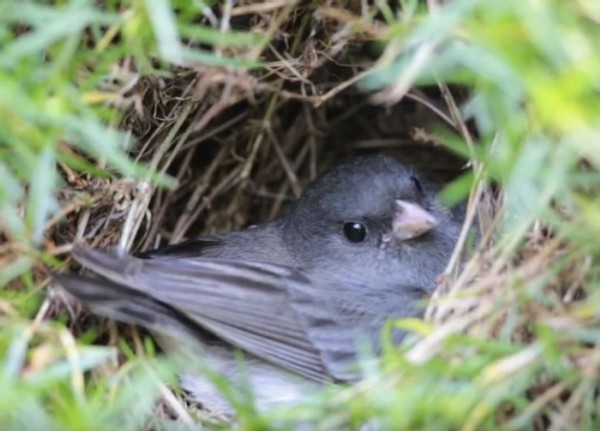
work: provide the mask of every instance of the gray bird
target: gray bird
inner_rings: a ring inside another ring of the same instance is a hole
[[[455,245],[464,217],[464,208],[446,209],[436,199],[438,189],[392,157],[377,155],[357,158],[336,166],[310,184],[281,218],[239,231],[205,237],[151,251],[138,256],[124,256],[77,246],[73,249],[73,257],[94,275],[57,275],[59,283],[96,313],[124,322],[147,327],[156,334],[162,347],[169,350],[183,346],[192,346],[198,357],[213,370],[237,384],[250,387],[259,408],[264,410],[301,399],[323,382],[348,382],[361,378],[356,362],[359,346],[378,351],[381,328],[387,319],[419,316],[423,312],[419,303],[431,292]],[[232,414],[232,408],[210,381],[197,374],[185,372],[181,374],[181,386],[195,399],[211,410]],[[245,366],[241,368],[236,348],[245,352]],[[398,343],[404,334],[398,330],[393,336]]]

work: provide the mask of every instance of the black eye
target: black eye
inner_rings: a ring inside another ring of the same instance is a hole
[[[355,243],[359,243],[365,240],[367,235],[367,231],[366,227],[363,223],[357,222],[348,222],[344,223],[343,228],[344,234],[349,241]]]
[[[415,176],[411,175],[410,178],[410,179],[413,183],[416,189],[419,194],[423,194],[423,189],[420,181]]]

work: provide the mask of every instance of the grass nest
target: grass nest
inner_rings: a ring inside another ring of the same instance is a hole
[[[43,246],[52,254],[65,257],[64,270],[73,268],[67,254],[73,242],[83,242],[94,248],[124,247],[133,253],[205,234],[233,230],[276,217],[302,191],[306,184],[331,164],[357,154],[386,152],[424,172],[432,180],[446,184],[470,170],[480,174],[484,169],[476,159],[466,160],[447,150],[439,137],[451,135],[476,143],[479,131],[457,108],[471,96],[466,86],[413,86],[399,98],[393,91],[373,93],[356,85],[363,73],[374,66],[378,57],[376,39],[381,29],[361,19],[361,4],[353,1],[348,9],[310,6],[287,7],[284,2],[259,3],[242,1],[220,10],[219,25],[238,30],[273,34],[268,47],[222,48],[221,55],[260,59],[266,67],[253,70],[208,66],[191,61],[171,67],[169,75],[141,75],[133,58],[118,60],[102,85],[118,96],[109,102],[122,112],[119,128],[131,135],[130,158],[176,180],[177,187],[160,187],[150,180],[84,174],[61,164],[60,171],[65,185],[58,191],[62,212],[48,223]],[[471,377],[482,387],[495,387],[503,382],[521,385],[517,395],[492,402],[461,418],[463,429],[481,429],[482,417],[492,415],[494,423],[519,428],[521,423],[534,424],[535,429],[563,429],[580,426],[591,417],[588,394],[596,385],[578,377],[569,382],[544,364],[545,340],[535,329],[542,321],[547,328],[583,328],[597,322],[581,306],[591,261],[589,256],[574,249],[540,221],[509,248],[496,240],[504,197],[502,184],[491,186],[477,181],[470,195],[468,223],[477,223],[481,231],[481,246],[463,265],[462,242],[453,257],[426,312],[429,323],[402,353],[415,368],[435,358],[452,364],[482,352],[481,346],[464,341],[467,336],[488,344],[496,341],[499,347]],[[70,330],[76,340],[94,327],[98,342],[115,345],[125,337],[139,355],[145,352],[144,342],[136,330],[112,324],[89,315],[57,290],[41,304],[35,320],[63,319],[66,308]],[[561,367],[577,370],[576,376],[597,375],[600,363],[595,345],[579,341],[555,339],[557,356],[564,342],[574,354],[560,358]],[[165,391],[155,413],[193,423],[181,399]],[[112,374],[125,362],[119,361],[99,374]],[[198,15],[198,22],[211,26],[211,14]],[[40,280],[49,281],[42,266],[36,271]],[[478,403],[473,398],[464,404],[471,409]],[[90,161],[105,169],[103,160]],[[65,143],[64,151],[74,151]]]

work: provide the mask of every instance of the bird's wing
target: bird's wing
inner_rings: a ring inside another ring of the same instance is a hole
[[[157,301],[148,311],[162,313],[162,309],[181,314],[202,327],[243,350],[316,381],[331,380],[349,380],[357,377],[355,370],[349,369],[355,360],[355,329],[346,318],[337,316],[329,308],[328,293],[340,295],[327,284],[315,286],[315,282],[298,270],[278,265],[223,259],[141,259],[129,256],[122,256],[75,246],[73,254],[78,262],[110,281],[111,294],[120,297],[119,289],[131,296],[134,291],[146,299]],[[121,320],[133,306],[125,301],[117,301],[120,310],[113,312],[104,304],[102,313]],[[94,295],[82,294],[76,284],[70,283],[66,288],[85,301],[94,309]],[[347,318],[353,310],[346,310]]]

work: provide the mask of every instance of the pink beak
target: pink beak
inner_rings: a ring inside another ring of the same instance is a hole
[[[395,200],[396,210],[392,223],[393,228],[392,237],[401,240],[413,239],[422,235],[429,231],[439,224],[434,216],[417,204],[408,202],[401,200]]]

